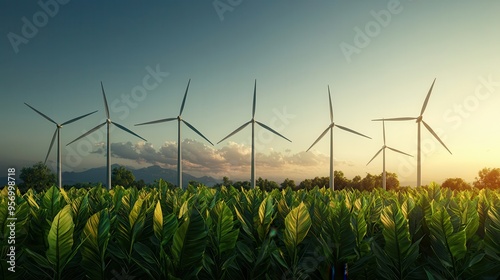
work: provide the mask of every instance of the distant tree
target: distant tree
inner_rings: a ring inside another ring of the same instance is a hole
[[[296,189],[296,186],[294,180],[286,178],[281,184],[280,184],[282,188],[286,188],[289,187],[293,189]]]
[[[260,176],[256,181],[256,187],[258,187],[266,191],[271,191],[276,188],[279,188],[279,186],[276,182],[267,180],[268,179],[262,179]]]
[[[120,166],[118,167],[113,168],[112,173],[111,179],[114,186],[119,185],[125,187],[132,187],[135,180],[135,178],[132,172],[124,167]]]
[[[357,175],[351,180],[351,181],[349,185],[349,188],[354,189],[362,190],[361,189],[361,180],[362,180],[361,176]]]
[[[141,179],[137,181],[134,181],[132,185],[138,189],[143,189],[141,188],[147,187],[147,185],[143,179]]]
[[[298,186],[297,189],[302,189],[309,190],[313,188],[312,184],[312,180],[310,179],[306,179],[302,181],[301,181]]]
[[[395,173],[386,172],[386,190],[396,190],[400,187],[400,183],[397,177],[397,174]],[[382,187],[382,173],[380,176],[380,185],[378,186]]]
[[[56,184],[56,176],[43,162],[39,162],[31,167],[26,167],[22,168],[19,177],[23,182],[19,184],[19,191],[24,192],[31,188],[39,192],[49,188]]]
[[[329,186],[329,177],[314,177],[316,178],[312,179],[312,188],[316,187],[316,186],[320,188],[328,188]]]
[[[379,176],[375,176],[369,173],[367,173],[367,174],[360,182],[360,190],[372,191],[374,189],[381,186],[380,179],[376,177],[380,177]]]
[[[226,176],[224,176],[223,179],[222,185],[228,187],[232,185],[234,183]]]
[[[351,181],[345,177],[344,173],[341,171],[334,170],[334,186],[335,190],[340,190],[345,189],[350,187],[351,183]],[[329,183],[329,178],[327,178],[328,180],[328,185]]]
[[[251,183],[248,181],[238,181],[234,183],[233,186],[238,189],[243,188],[249,190],[247,189],[251,189]]]
[[[472,188],[472,187],[469,183],[465,182],[462,178],[449,178],[445,180],[441,185],[442,188],[448,188],[452,190],[468,190]]]
[[[476,177],[474,182],[473,183],[474,188],[483,189],[487,188],[488,189],[496,189],[500,188],[500,168],[484,168],[478,172],[478,177]]]

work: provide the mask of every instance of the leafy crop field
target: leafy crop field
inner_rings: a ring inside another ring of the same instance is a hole
[[[7,188],[0,195],[1,255],[2,279],[290,279],[344,279],[344,272],[349,279],[498,279],[500,275],[500,191],[487,190],[454,192],[435,186],[389,192],[331,191],[327,189],[299,190],[241,190],[231,187],[216,189],[201,187],[184,190],[170,189],[160,180],[158,187],[141,189],[116,187],[109,192],[103,188],[59,190],[55,186],[40,194],[30,190],[23,195],[16,195],[16,273],[8,272],[6,263],[8,228]]]

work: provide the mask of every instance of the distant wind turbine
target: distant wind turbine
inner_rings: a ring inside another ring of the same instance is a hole
[[[180,111],[178,116],[173,118],[169,118],[137,124],[136,126],[142,125],[153,124],[172,121],[177,119],[178,123],[178,159],[177,163],[178,181],[178,187],[183,188],[182,183],[182,150],[181,143],[182,145],[181,138],[181,122],[185,123],[188,127],[199,135],[207,141],[212,145],[214,144],[205,137],[205,136],[189,123],[185,120],[181,118],[182,113],[184,108],[187,95],[190,83],[190,78],[187,85],[187,86],[181,106]]]
[[[39,111],[28,104],[24,103],[27,106],[48,120],[56,125],[56,129],[53,135],[44,163],[46,163],[47,160],[53,146],[56,136],[57,134],[57,167],[58,185],[60,189],[62,186],[62,170],[61,172],[62,162],[61,146],[60,137],[60,130],[63,126],[71,123],[83,118],[96,112],[97,112],[97,110],[93,112],[77,117],[67,121],[60,124],[56,123],[55,121]]]
[[[386,148],[396,152],[402,154],[413,157],[413,156],[396,149],[386,146],[385,126],[385,122],[383,121],[382,120],[383,128],[383,145],[382,147],[373,157],[367,164],[367,165],[373,161],[380,153],[381,152],[383,152],[383,165],[382,182],[382,186],[385,191],[386,189],[386,176],[385,157],[385,150]]]
[[[240,131],[248,125],[251,124],[252,130],[252,143],[251,147],[252,152],[251,157],[251,188],[255,188],[256,183],[255,174],[255,137],[254,128],[256,123],[265,129],[281,137],[290,142],[290,140],[279,133],[268,126],[260,122],[255,120],[256,100],[256,81],[255,79],[254,88],[253,104],[252,113],[252,119],[245,123],[225,137],[216,144],[218,144]]]
[[[107,138],[107,152],[106,156],[107,160],[107,187],[109,191],[112,187],[111,182],[111,168],[110,159],[111,155],[110,134],[110,124],[113,124],[124,131],[129,133],[145,141],[148,141],[137,134],[123,126],[115,122],[111,122],[108,105],[105,93],[102,82],[101,81],[101,86],[104,102],[107,120],[105,122],[95,127],[74,140],[67,144],[69,145],[78,140],[94,132],[99,129],[106,124]]]
[[[423,114],[426,108],[436,79],[435,78],[429,90],[425,100],[422,107],[419,117],[404,117],[384,119],[376,119],[372,121],[402,121],[415,120],[418,126],[417,147],[417,187],[421,185],[421,122],[425,126],[430,133],[446,148],[451,155],[452,153],[443,142],[427,123],[423,119]]]
[[[316,140],[307,150],[306,152],[309,151],[330,129],[330,175],[329,186],[333,191],[334,189],[334,172],[333,151],[333,127],[337,127],[341,129],[361,136],[371,139],[370,137],[343,126],[338,125],[333,122],[333,108],[331,98],[330,89],[328,85],[329,102],[330,108],[330,117],[331,123],[324,131]]]

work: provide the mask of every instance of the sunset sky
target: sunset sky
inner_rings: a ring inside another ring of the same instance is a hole
[[[378,118],[417,117],[434,77],[436,82],[423,118],[441,137],[454,155],[450,155],[422,126],[423,156],[422,183],[441,182],[450,177],[460,177],[471,183],[481,168],[500,166],[500,38],[498,34],[500,2],[496,1],[262,1],[104,1],[42,0],[38,1],[3,1],[0,5],[1,24],[0,89],[2,109],[0,115],[0,168],[6,175],[8,167],[22,168],[44,160],[55,126],[23,104],[25,102],[60,123],[95,110],[99,112],[62,128],[63,171],[80,171],[105,165],[105,128],[66,147],[69,142],[104,121],[105,113],[100,84],[102,80],[107,96],[112,120],[127,127],[149,141],[145,142],[116,128],[111,131],[113,162],[136,168],[154,165],[175,169],[177,152],[177,122],[134,127],[138,123],[178,116],[188,79],[191,84],[182,116],[215,144],[236,128],[251,119],[253,86],[257,78],[257,98],[256,119],[283,134],[292,144],[256,126],[257,176],[281,182],[286,177],[297,180],[329,175],[329,140],[327,135],[309,151],[305,152],[330,123],[327,85],[331,89],[335,122],[369,136],[371,140],[336,129],[334,144],[335,167],[351,179],[354,175],[379,174],[382,170],[382,157],[365,166],[383,144],[381,123],[370,121]],[[214,147],[183,125],[184,171],[196,176],[228,177],[234,180],[250,180],[250,126]],[[386,122],[387,145],[413,155],[413,159],[387,150],[387,171],[397,173],[402,185],[414,185],[416,181],[416,153],[417,123],[412,122]],[[57,150],[54,146],[47,163],[55,170]]]

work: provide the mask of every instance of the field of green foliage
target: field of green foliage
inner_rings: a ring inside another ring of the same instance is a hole
[[[161,179],[157,187],[140,189],[116,187],[109,192],[103,188],[59,190],[55,186],[40,194],[30,190],[22,195],[18,191],[15,201],[15,230],[16,262],[15,273],[7,270],[8,238],[13,233],[9,231],[7,187],[2,190],[0,198],[1,279],[288,279],[344,279],[344,273],[348,273],[348,279],[498,279],[500,275],[500,191],[485,190],[453,191],[435,186],[387,192],[379,190],[371,192],[319,189],[293,191],[288,189],[266,192],[259,189],[248,190],[225,187],[214,189],[206,187],[190,188],[186,190],[169,188]]]

